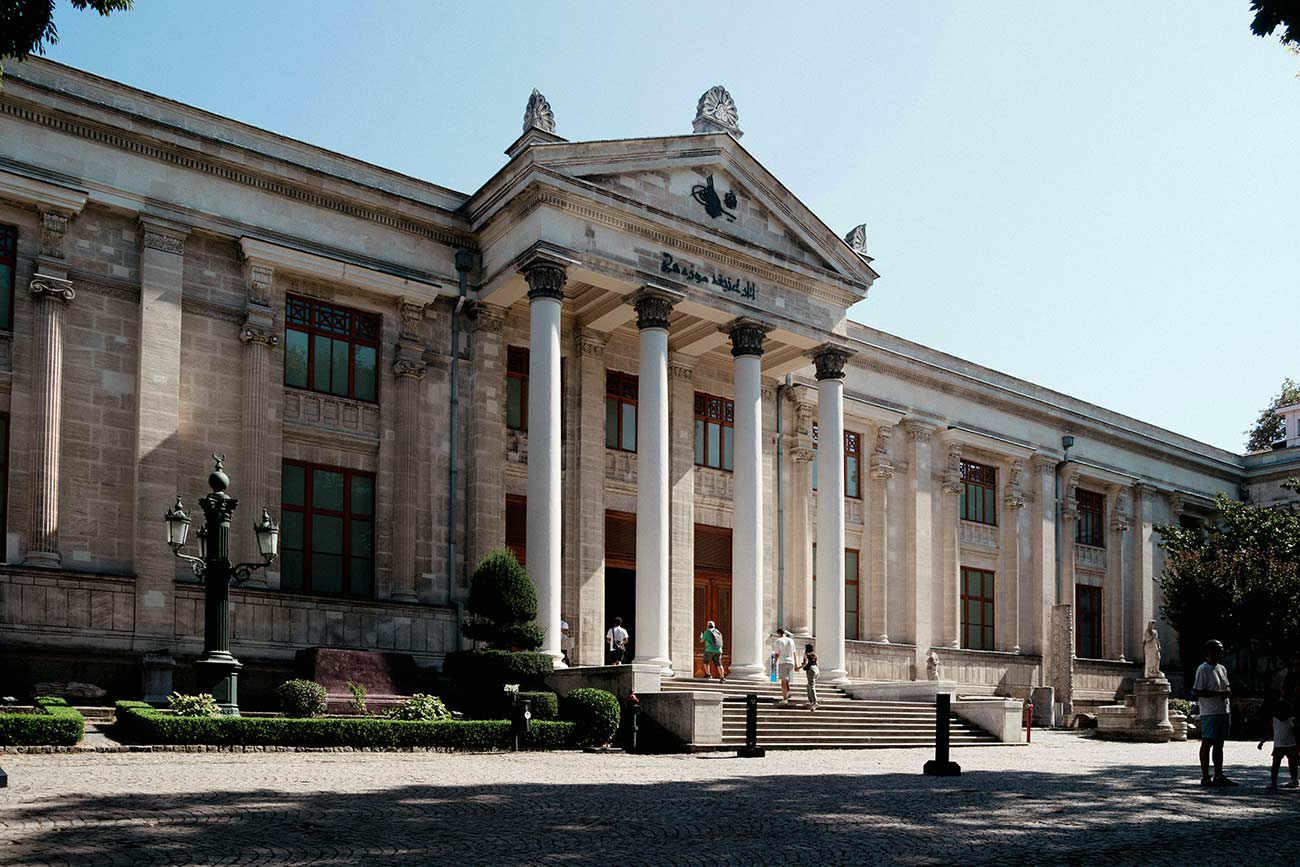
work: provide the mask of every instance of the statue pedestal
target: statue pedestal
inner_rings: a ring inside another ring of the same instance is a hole
[[[1168,713],[1169,682],[1162,677],[1156,678],[1138,678],[1134,684],[1134,692],[1125,705],[1108,706],[1097,709],[1098,726],[1096,734],[1099,739],[1163,743],[1171,740],[1174,734]]]

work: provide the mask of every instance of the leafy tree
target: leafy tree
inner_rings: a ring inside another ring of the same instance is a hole
[[[1176,525],[1156,525],[1166,552],[1165,568],[1159,579],[1165,602],[1161,613],[1179,632],[1185,649],[1184,660],[1197,659],[1201,645],[1210,638],[1220,638],[1230,651],[1246,651],[1252,661],[1274,662],[1289,659],[1300,646],[1300,511],[1293,505],[1266,507],[1239,502],[1220,494],[1216,501],[1216,524],[1207,530]],[[1300,489],[1300,482],[1292,480],[1284,485],[1293,490]]]
[[[1251,9],[1255,14],[1250,28],[1254,34],[1261,37],[1272,35],[1278,27],[1282,28],[1281,40],[1284,45],[1300,44],[1300,3],[1295,0],[1252,0]]]
[[[58,42],[58,34],[53,19],[55,0],[0,0],[0,58],[11,57],[20,61],[33,53],[44,54],[45,48]],[[134,0],[70,0],[72,6],[79,10],[91,9],[106,17],[114,11],[124,11],[132,8]],[[4,67],[0,64],[0,77]]]
[[[1248,439],[1246,446],[1248,452],[1268,450],[1272,444],[1284,436],[1283,419],[1273,413],[1279,407],[1300,402],[1300,386],[1290,378],[1285,378],[1279,393],[1271,399],[1268,405],[1262,409],[1251,430],[1247,432]]]
[[[538,597],[532,581],[509,549],[501,549],[488,554],[479,564],[472,577],[466,608],[471,616],[461,628],[465,636],[473,640],[485,642],[490,649],[531,651],[541,646],[544,632],[535,622],[539,613]]]

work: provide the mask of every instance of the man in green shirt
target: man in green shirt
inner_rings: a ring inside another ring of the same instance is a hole
[[[700,637],[704,645],[703,662],[706,680],[712,680],[711,666],[716,665],[720,682],[725,682],[725,672],[722,662],[723,636],[716,627],[714,621],[710,620]]]

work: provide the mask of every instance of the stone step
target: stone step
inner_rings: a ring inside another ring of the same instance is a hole
[[[819,741],[801,742],[789,742],[785,741],[759,744],[766,750],[858,749],[912,749],[934,751],[934,742],[900,740],[895,742],[867,741],[851,742],[823,742]],[[982,748],[1002,746],[997,740],[963,743],[952,743],[953,749],[972,748]],[[716,748],[716,751],[730,751],[744,745],[743,741],[732,743],[725,743]]]

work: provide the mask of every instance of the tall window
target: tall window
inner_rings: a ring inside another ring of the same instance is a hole
[[[523,347],[507,346],[506,414],[506,424],[509,429],[520,431],[527,431],[529,356],[529,350]]]
[[[1097,547],[1104,547],[1105,539],[1103,519],[1104,515],[1104,496],[1100,493],[1079,489],[1076,494],[1078,517],[1076,528],[1076,543]]]
[[[1081,585],[1076,585],[1076,655],[1081,658],[1100,659],[1102,655],[1102,587]]]
[[[860,478],[861,474],[861,448],[862,438],[860,433],[846,430],[844,434],[844,459],[843,466],[845,490],[845,497],[861,498]],[[818,490],[818,476],[817,453],[819,437],[819,426],[814,422],[812,426],[812,435],[814,451],[810,466],[812,489]]]
[[[996,525],[996,494],[997,472],[996,468],[963,460],[960,465],[962,488],[960,511],[960,519],[990,525]]]
[[[13,308],[16,262],[17,228],[12,226],[0,225],[0,330],[11,331],[13,327]]]
[[[694,449],[696,465],[731,471],[734,465],[734,401],[696,391],[694,398],[694,412],[695,424]]]
[[[282,466],[281,585],[282,589],[366,597],[373,596],[374,530],[374,476],[368,473],[286,460]]]
[[[8,464],[9,416],[5,414],[0,414],[0,542],[6,539],[7,520]],[[5,550],[0,547],[0,563],[5,559]]]
[[[637,411],[638,379],[636,375],[615,371],[608,371],[606,376],[607,382],[606,411],[606,447],[633,452],[637,451]]]
[[[858,640],[860,636],[858,627],[859,617],[860,598],[859,551],[854,549],[845,549],[845,636],[847,640]]]
[[[961,597],[962,629],[962,648],[975,650],[994,650],[994,575],[992,571],[961,567],[962,591]]]
[[[506,495],[505,522],[505,544],[515,555],[520,564],[526,564],[526,528],[527,518],[526,497],[517,495]]]
[[[286,302],[285,383],[291,386],[344,397],[373,402],[377,399],[377,362],[381,331],[379,315],[331,305],[312,299],[289,296]]]

